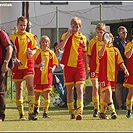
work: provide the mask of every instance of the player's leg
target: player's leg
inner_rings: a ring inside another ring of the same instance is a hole
[[[99,108],[99,89],[98,80],[92,80],[92,87],[93,85],[92,92],[92,101],[94,105],[94,110],[93,117],[97,117],[98,116]]]
[[[35,92],[35,98],[34,111],[35,116],[37,116],[39,113],[40,101],[40,92]]]
[[[33,76],[28,76],[27,74],[27,77],[25,79],[28,92],[28,99],[29,113],[29,120],[37,120],[36,116],[34,115],[34,111],[35,97],[34,93],[33,80]]]
[[[15,82],[16,92],[16,103],[19,114],[20,118],[18,119],[23,120],[25,120],[24,105],[23,100],[23,81],[18,81],[20,82]]]
[[[48,91],[44,91],[44,101],[43,114],[43,118],[49,118],[48,111],[50,104],[50,94],[51,90],[46,90]]]
[[[77,106],[77,115],[76,119],[78,120],[82,120],[83,106],[83,92],[84,84],[80,83],[82,84],[76,84],[75,88],[76,86],[77,98],[76,104]]]
[[[67,93],[67,105],[70,116],[71,114],[71,119],[75,119],[75,110],[74,106],[73,93],[73,84],[69,85],[66,85]]]
[[[105,90],[105,100],[108,105],[108,108],[111,114],[111,118],[114,119],[118,118],[117,117],[117,115],[115,109],[115,108],[112,97],[112,91],[111,86],[108,86],[108,89]]]
[[[132,109],[133,95],[133,88],[131,88],[130,87],[129,92],[127,96],[126,103],[127,113],[126,117],[128,118],[132,118],[131,111],[132,113]]]

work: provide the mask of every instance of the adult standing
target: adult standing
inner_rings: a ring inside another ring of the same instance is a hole
[[[8,65],[11,58],[12,57],[12,53],[13,49],[11,45],[11,42],[7,34],[2,30],[0,30],[0,121],[4,121],[5,117],[6,101],[6,93],[7,77]],[[4,55],[4,51],[6,50],[6,52]]]
[[[118,105],[118,107],[116,108],[120,109],[124,109],[125,107],[125,105],[124,105],[126,101],[126,97],[128,92],[127,88],[125,88],[123,87],[124,79],[124,75],[125,75],[123,71],[120,69],[119,69],[118,73],[117,82],[115,88],[115,94]],[[118,48],[124,61],[124,64],[126,59],[126,58],[124,54],[125,50],[125,47],[128,41],[127,40],[127,30],[124,26],[120,26],[117,31],[118,35],[119,36],[115,36],[114,39],[113,45]]]

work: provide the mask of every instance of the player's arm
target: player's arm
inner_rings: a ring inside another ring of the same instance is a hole
[[[67,34],[65,39],[62,41],[58,43],[57,47],[61,49],[63,49],[65,46],[68,40],[72,33],[72,32],[69,28],[68,33],[69,34]]]
[[[130,50],[125,54],[126,58],[130,58],[132,56],[133,52],[133,45],[132,45]]]
[[[98,57],[101,59],[103,57],[106,47],[107,43],[104,43],[104,44],[101,49],[98,53]]]
[[[12,46],[8,45],[6,48],[6,53],[5,57],[4,62],[1,69],[2,73],[6,73],[8,70],[8,64],[12,56],[12,52],[13,50]]]
[[[121,63],[120,66],[124,72],[126,78],[127,77],[129,76],[129,73],[124,63]]]
[[[86,77],[87,79],[89,75],[88,66],[88,61],[87,52],[84,52],[83,55],[84,64],[86,73]]]

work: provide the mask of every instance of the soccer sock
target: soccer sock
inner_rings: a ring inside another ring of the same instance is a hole
[[[92,96],[92,101],[94,105],[94,110],[99,110],[99,96],[98,95],[93,97]]]
[[[35,100],[34,109],[34,111],[37,107],[37,112],[39,113],[40,102],[40,98],[37,100]]]
[[[70,114],[75,114],[74,103],[75,102],[70,102],[72,103],[67,103],[68,110]]]
[[[106,109],[108,105],[107,103],[102,100],[104,99],[100,99],[100,113],[104,113],[105,115]]]
[[[78,100],[76,101],[77,109],[77,114],[82,114],[83,110],[83,100]]]
[[[18,108],[19,115],[22,114],[24,115],[24,110],[23,99],[19,99],[21,100],[16,100],[17,110]]]
[[[33,113],[34,111],[35,98],[35,96],[28,96],[28,102],[29,110],[29,114]]]
[[[115,107],[113,103],[112,102],[108,104],[108,108],[112,115],[113,112],[115,112]]]
[[[132,98],[131,100],[127,99],[126,100],[126,106],[127,110],[132,110]]]
[[[40,105],[40,97],[37,101],[36,99],[35,102],[34,107],[38,108]]]
[[[50,100],[44,99],[44,110],[43,108],[44,112],[45,113],[47,114],[49,106],[50,106]]]

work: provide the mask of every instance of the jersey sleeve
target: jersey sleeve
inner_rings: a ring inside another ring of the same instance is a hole
[[[124,54],[126,55],[127,51],[128,53],[131,48],[133,41],[130,42],[126,44],[128,45],[126,45]]]
[[[94,39],[91,39],[88,46],[88,53],[87,51],[88,56],[91,56],[92,54],[92,50],[94,42],[95,42]]]

